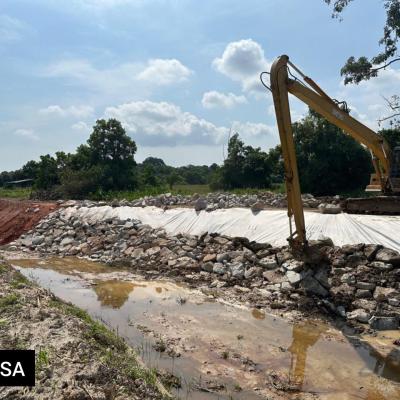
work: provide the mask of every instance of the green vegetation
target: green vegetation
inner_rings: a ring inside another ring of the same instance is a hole
[[[21,297],[17,294],[15,293],[11,293],[3,297],[0,297],[0,310],[3,311],[7,309],[13,308],[15,306],[19,303],[19,298]]]
[[[0,198],[4,198],[23,199],[29,199],[32,189],[30,188],[14,188],[0,187]]]
[[[205,194],[211,191],[225,191],[241,194],[256,193],[266,189],[281,193],[285,192],[283,164],[279,145],[266,152],[245,144],[237,133],[230,138],[228,145],[228,154],[222,165],[173,167],[166,165],[162,159],[149,157],[140,164],[135,163],[134,156],[137,149],[135,142],[127,135],[120,122],[114,119],[97,121],[86,144],[79,146],[73,155],[58,151],[55,156],[45,155],[40,157],[40,161],[30,161],[17,171],[0,173],[0,196],[24,198],[29,197],[30,189],[10,189],[4,186],[9,180],[16,179],[33,178],[34,197],[42,199],[53,199],[62,198],[102,200],[124,199],[129,200],[166,193],[189,195],[196,193]],[[371,169],[370,156],[358,143],[321,117],[310,111],[308,115],[300,121],[293,124],[294,136],[298,159],[302,191],[318,195],[327,195],[347,193],[362,190],[368,182]],[[395,129],[386,130],[380,132],[393,146],[396,141],[399,131]]]
[[[345,64],[341,70],[341,74],[344,78],[344,84],[358,84],[361,82],[378,76],[380,72],[387,68],[388,66],[400,61],[398,50],[398,42],[400,38],[400,2],[397,0],[382,0],[382,4],[386,13],[386,20],[383,27],[383,34],[378,43],[381,47],[381,51],[371,58],[363,56],[357,58],[353,56],[349,57]],[[391,126],[399,127],[400,95],[394,94],[389,98],[384,98],[388,107],[388,115],[382,117],[379,122],[390,121]],[[337,18],[341,18],[343,12],[353,0],[323,0],[329,5],[333,5],[333,12],[332,17]],[[399,132],[397,129],[397,136],[396,143],[400,140]]]
[[[301,187],[304,192],[310,192],[316,195],[334,195],[339,193],[350,192],[365,187],[369,181],[369,176],[372,171],[372,165],[370,156],[364,148],[349,136],[344,134],[341,130],[313,112],[311,112],[301,121],[293,124],[293,128]]]
[[[45,349],[39,349],[41,350],[37,353],[36,360],[35,368],[36,370],[36,374],[40,373],[43,369],[49,365],[49,355],[47,350]]]
[[[143,379],[148,385],[156,386],[157,382],[157,372],[153,369],[148,369],[138,363],[136,356],[132,350],[127,345],[123,339],[108,329],[102,324],[92,319],[87,312],[71,304],[63,303],[57,300],[53,300],[50,305],[57,308],[66,314],[74,316],[84,321],[87,326],[86,335],[89,340],[93,340],[98,346],[98,350],[103,361],[109,368],[117,370],[124,376],[134,379]]]
[[[13,274],[13,279],[10,283],[11,287],[15,288],[16,289],[21,289],[23,288],[31,285],[31,282],[23,275],[18,271],[17,270],[15,274]]]

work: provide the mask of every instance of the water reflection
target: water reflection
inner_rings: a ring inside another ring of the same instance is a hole
[[[254,318],[258,320],[264,320],[265,318],[265,313],[261,311],[258,309],[253,309],[251,313],[253,317]]]
[[[304,382],[306,367],[306,363],[307,353],[310,347],[314,346],[322,334],[328,330],[328,326],[326,325],[310,324],[309,320],[304,322],[294,323],[292,330],[292,343],[288,350],[291,354],[290,379],[292,383],[301,388]]]
[[[130,346],[139,347],[149,339],[135,326],[142,326],[168,338],[182,338],[185,348],[180,357],[171,359],[154,352],[152,346],[143,349],[143,356],[150,367],[158,367],[170,370],[182,378],[184,388],[190,391],[190,399],[205,400],[228,399],[227,395],[192,391],[191,381],[208,374],[231,386],[241,384],[243,391],[234,395],[234,399],[252,399],[259,398],[252,388],[265,386],[265,375],[261,373],[251,374],[243,371],[241,362],[237,369],[234,357],[224,360],[211,358],[214,351],[210,352],[210,338],[215,338],[216,343],[223,343],[232,355],[237,353],[257,364],[257,370],[269,372],[272,368],[287,384],[288,357],[291,357],[290,388],[297,381],[299,389],[309,393],[328,393],[329,399],[395,400],[400,398],[400,387],[389,381],[377,377],[373,372],[395,380],[394,376],[400,376],[393,357],[392,361],[375,354],[369,347],[357,345],[348,340],[331,339],[333,333],[329,332],[329,341],[324,335],[330,325],[319,324],[305,318],[302,322],[292,325],[258,309],[249,311],[231,307],[218,302],[209,302],[201,296],[202,302],[196,297],[182,308],[176,298],[188,298],[196,294],[169,282],[136,280],[130,281],[111,279],[109,272],[115,271],[101,267],[97,276],[76,273],[78,269],[93,270],[95,265],[75,265],[64,259],[56,262],[53,268],[48,264],[34,263],[32,268],[26,267],[20,271],[61,298],[87,310],[91,315],[100,318],[126,338]],[[238,340],[238,334],[250,330],[253,340]],[[132,279],[126,274],[119,274],[124,279]],[[63,261],[67,261],[67,267],[63,270]],[[288,352],[282,352],[291,343]],[[396,333],[391,342],[399,337]],[[130,321],[135,321],[134,327]]]
[[[146,287],[146,285],[134,284],[136,283],[114,280],[107,281],[101,281],[95,284],[93,288],[102,306],[117,309],[121,308],[128,299],[130,294],[134,289],[136,287]]]

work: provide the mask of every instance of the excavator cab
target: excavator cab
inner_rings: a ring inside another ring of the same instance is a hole
[[[383,192],[384,194],[393,195],[393,194],[400,195],[400,146],[397,146],[392,150],[391,155],[390,170],[388,178],[388,185]],[[365,191],[368,192],[382,192],[382,185],[378,175],[376,173],[372,173],[370,178],[370,182]]]

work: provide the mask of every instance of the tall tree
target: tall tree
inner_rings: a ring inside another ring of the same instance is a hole
[[[107,190],[112,189],[124,189],[133,188],[135,181],[135,177],[134,168],[136,164],[134,158],[137,148],[136,144],[126,133],[120,122],[115,119],[106,120],[102,119],[97,121],[88,140],[88,155],[90,155],[91,166],[101,166],[103,170],[103,189]],[[87,150],[83,147],[80,152],[84,153]]]
[[[362,190],[368,183],[372,167],[369,153],[357,142],[338,128],[311,110],[308,115],[302,120],[293,124],[293,129],[301,187],[303,192],[309,192],[315,195],[332,195],[351,192],[357,190]]]
[[[363,56],[356,58],[353,56],[349,57],[347,61],[341,70],[341,74],[344,78],[344,84],[354,83],[357,84],[364,80],[368,80],[371,78],[378,76],[379,72],[394,63],[400,61],[400,57],[398,54],[398,43],[400,36],[400,0],[383,0],[382,3],[386,13],[386,18],[383,30],[383,34],[379,41],[379,45],[383,48],[374,56],[370,58]],[[393,124],[398,124],[400,115],[400,96],[395,93],[389,98],[385,99],[390,110],[390,115],[381,117],[380,122],[388,120]],[[324,0],[327,4],[332,5],[333,9],[332,17],[336,18],[340,18],[344,9],[355,0]]]
[[[223,186],[227,188],[265,188],[270,186],[271,180],[271,164],[268,155],[259,148],[254,148],[251,146],[245,146],[237,133],[230,138],[228,145],[228,155],[224,162],[221,173]]]

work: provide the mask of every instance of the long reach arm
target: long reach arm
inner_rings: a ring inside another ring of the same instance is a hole
[[[288,207],[288,213],[290,224],[290,236],[288,240],[292,246],[300,247],[307,244],[304,216],[293,135],[288,94],[291,93],[329,121],[346,132],[359,142],[366,146],[370,150],[375,171],[369,187],[372,190],[378,190],[389,194],[392,190],[389,177],[391,154],[390,148],[386,141],[379,135],[349,115],[347,111],[342,109],[337,102],[332,99],[310,78],[306,76],[294,65],[290,62],[288,56],[283,55],[276,59],[271,68],[270,75],[270,81],[281,144],[284,164]],[[301,76],[308,86],[296,79],[289,79],[288,66],[292,68]],[[296,230],[292,230],[292,217],[294,217]]]

